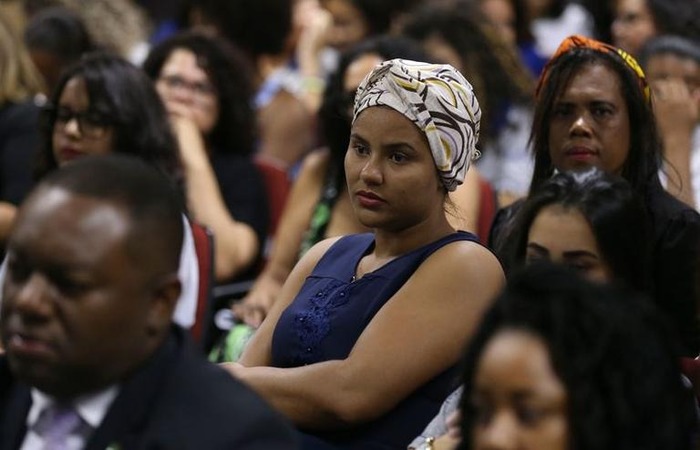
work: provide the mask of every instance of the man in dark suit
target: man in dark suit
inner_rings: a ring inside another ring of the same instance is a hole
[[[171,323],[172,312],[181,288],[177,273],[182,235],[182,199],[166,179],[143,163],[123,156],[84,157],[49,176],[33,191],[20,209],[8,246],[8,266],[4,284],[0,328],[6,355],[0,359],[0,449],[236,449],[267,450],[296,448],[291,427],[257,395],[191,350],[185,333]]]

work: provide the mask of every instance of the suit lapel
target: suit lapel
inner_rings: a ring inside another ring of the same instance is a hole
[[[146,364],[135,373],[125,382],[121,384],[119,394],[109,409],[102,423],[93,434],[86,445],[85,450],[104,450],[112,445],[122,448],[135,448],[142,437],[154,410],[161,392],[167,384],[167,379],[179,357],[182,343],[172,335],[166,342]]]
[[[31,405],[31,397],[29,388],[15,380],[10,371],[6,358],[0,358],[0,449],[18,449],[22,442],[26,433],[26,418]]]

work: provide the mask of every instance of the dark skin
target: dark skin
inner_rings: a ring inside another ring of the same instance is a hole
[[[149,245],[143,245],[136,252],[130,242],[133,224],[122,206],[113,202],[72,193],[58,187],[39,188],[21,208],[8,247],[8,270],[4,285],[0,328],[10,367],[19,379],[58,399],[67,399],[103,389],[120,381],[149,358],[166,337],[173,309],[180,291],[176,270],[169,270],[164,261],[146,257],[140,259],[136,253],[147,253]]]

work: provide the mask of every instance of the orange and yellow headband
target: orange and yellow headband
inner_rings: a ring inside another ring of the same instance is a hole
[[[548,77],[552,66],[559,57],[577,48],[587,48],[602,53],[614,55],[626,64],[636,75],[641,89],[647,102],[650,102],[651,94],[649,85],[647,83],[645,75],[641,67],[632,55],[621,49],[605,43],[586,37],[578,35],[572,35],[563,40],[554,54],[546,64],[539,79],[535,94],[537,98]]]

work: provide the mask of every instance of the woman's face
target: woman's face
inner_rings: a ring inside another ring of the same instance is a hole
[[[630,136],[629,115],[619,78],[613,70],[602,64],[593,64],[583,65],[553,102],[550,121],[548,145],[552,164],[560,171],[581,169],[595,166],[608,173],[620,174],[627,159],[630,145]]]
[[[328,34],[327,44],[341,52],[349,48],[367,37],[370,31],[369,26],[361,11],[355,6],[351,0],[324,0],[321,5],[331,14],[333,21]]]
[[[472,434],[473,450],[568,450],[567,394],[564,386],[552,368],[548,350],[540,338],[528,332],[515,330],[504,330],[495,335],[485,347],[475,373],[474,388],[471,401],[476,413]]]
[[[508,0],[482,0],[480,7],[485,16],[494,24],[500,35],[509,45],[515,47],[517,42],[516,24],[516,20],[514,8],[512,2]]]
[[[77,76],[68,80],[61,93],[56,108],[52,133],[52,147],[54,158],[59,166],[74,159],[87,155],[107,154],[113,152],[114,130],[107,116],[99,112],[91,105],[85,81],[82,77]]]
[[[652,89],[658,95],[659,83],[667,83],[672,80],[676,80],[682,82],[687,88],[691,98],[693,99],[697,107],[699,121],[700,119],[700,62],[690,57],[685,57],[668,52],[666,53],[658,53],[648,57],[645,69],[645,73],[648,81]]]
[[[403,230],[434,218],[432,214],[439,214],[444,217],[443,209],[444,193],[425,135],[404,115],[388,107],[374,106],[366,109],[359,114],[352,126],[349,148],[344,159],[348,188],[354,210],[360,222],[366,227],[395,230]]]
[[[614,45],[621,48],[634,55],[638,55],[644,44],[650,39],[658,34],[651,12],[647,6],[646,0],[617,0],[614,13],[615,15],[611,28]]]
[[[527,264],[544,260],[569,266],[591,281],[602,282],[612,282],[612,274],[600,251],[597,241],[589,224],[583,215],[579,210],[555,204],[542,208],[532,223],[528,234],[525,258]]]
[[[156,89],[164,102],[168,113],[190,118],[204,136],[208,135],[216,125],[219,118],[219,107],[216,89],[209,79],[207,73],[198,65],[196,56],[192,51],[185,49],[175,49],[164,62],[156,83]]]

